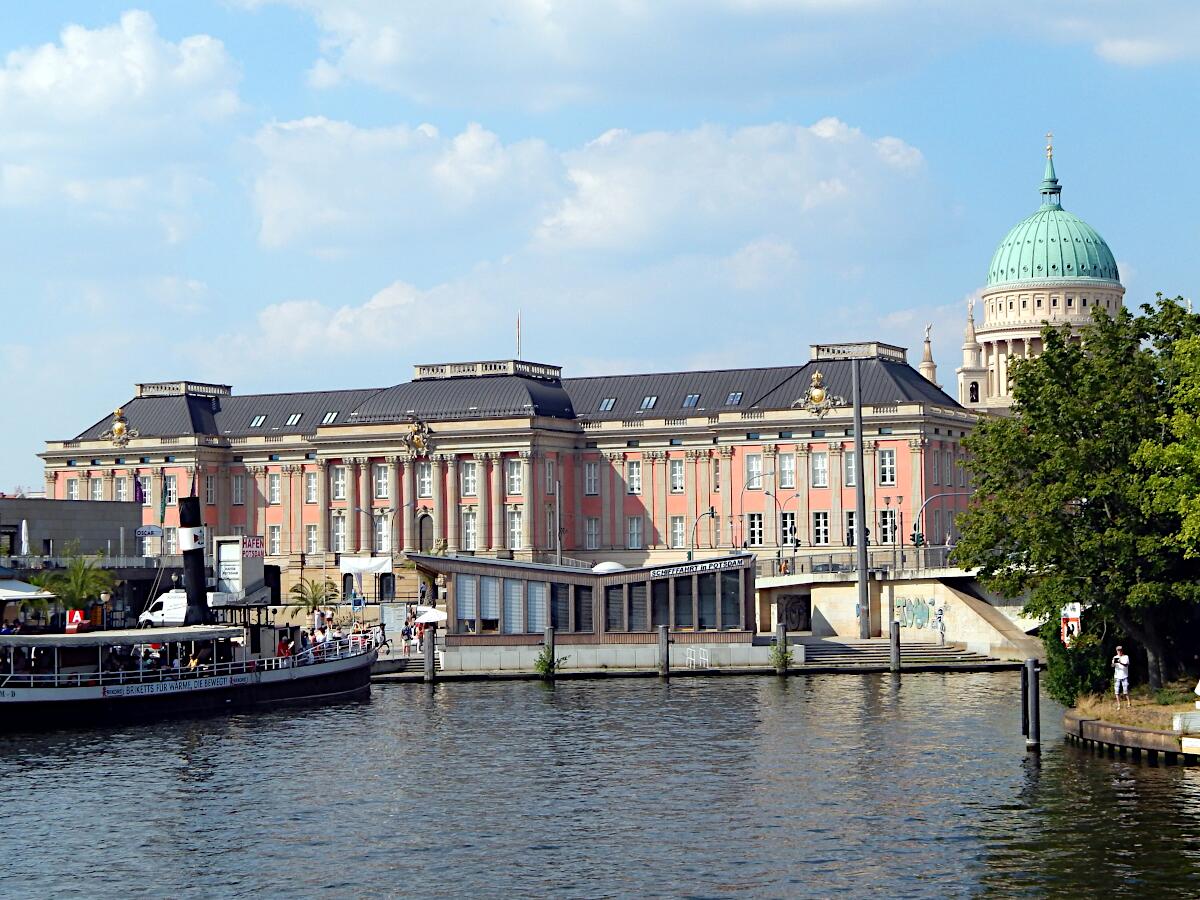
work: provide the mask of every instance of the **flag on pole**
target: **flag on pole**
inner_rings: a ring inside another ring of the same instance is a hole
[[[197,497],[196,489],[197,487],[197,472],[195,467],[192,467],[191,479],[188,497]]]
[[[165,523],[165,518],[167,505],[165,476],[164,474],[162,481],[162,485],[160,489],[160,527]]]
[[[139,504],[145,504],[145,495],[140,476],[135,473],[133,477],[134,497],[134,501]]]
[[[521,317],[519,309],[517,313],[516,330],[516,355],[517,359],[521,359]]]

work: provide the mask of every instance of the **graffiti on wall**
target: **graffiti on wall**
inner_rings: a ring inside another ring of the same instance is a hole
[[[896,617],[903,628],[928,629],[936,634],[944,636],[945,632],[945,616],[944,605],[939,605],[935,599],[913,598],[896,598],[895,603]]]

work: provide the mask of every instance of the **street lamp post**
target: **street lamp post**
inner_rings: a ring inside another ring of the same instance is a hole
[[[710,505],[709,510],[696,517],[693,527],[689,546],[688,557],[689,562],[693,560],[694,556],[696,541],[696,537],[699,521],[706,517],[710,517],[716,520],[716,514],[715,507]]]
[[[773,476],[777,473],[773,470],[769,472],[761,472],[757,473],[744,484],[739,494],[739,527],[742,533],[743,540],[742,542],[745,546],[745,530],[744,495],[746,490],[753,488],[756,483],[761,486],[762,479],[769,475]]]
[[[764,490],[764,496],[770,496],[775,504],[777,512],[775,529],[776,531],[777,545],[776,574],[778,574],[778,570],[782,559],[782,508],[776,492]]]

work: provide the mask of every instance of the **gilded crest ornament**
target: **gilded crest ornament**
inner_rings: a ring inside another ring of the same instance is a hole
[[[103,440],[107,439],[111,441],[114,446],[121,447],[127,446],[130,440],[140,436],[139,432],[130,426],[125,418],[122,407],[114,410],[112,423],[109,428],[99,437]]]
[[[824,376],[821,371],[815,370],[810,379],[810,385],[804,397],[797,400],[792,404],[793,408],[801,408],[813,413],[819,418],[824,417],[833,407],[845,405],[846,401],[841,397],[830,394],[825,385]]]
[[[430,429],[424,421],[414,416],[410,418],[409,430],[403,439],[404,443],[417,457],[427,457],[430,447]]]

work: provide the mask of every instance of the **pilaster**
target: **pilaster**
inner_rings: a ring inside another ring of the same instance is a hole
[[[498,452],[488,452],[487,457],[490,464],[489,473],[489,504],[491,508],[489,540],[491,552],[497,552],[504,549],[506,541],[505,535],[507,525],[504,502],[505,489],[503,468],[504,462],[502,454]]]
[[[444,454],[447,470],[446,478],[447,488],[447,507],[446,511],[447,525],[447,552],[456,553],[459,549],[460,543],[461,511],[457,454]]]

